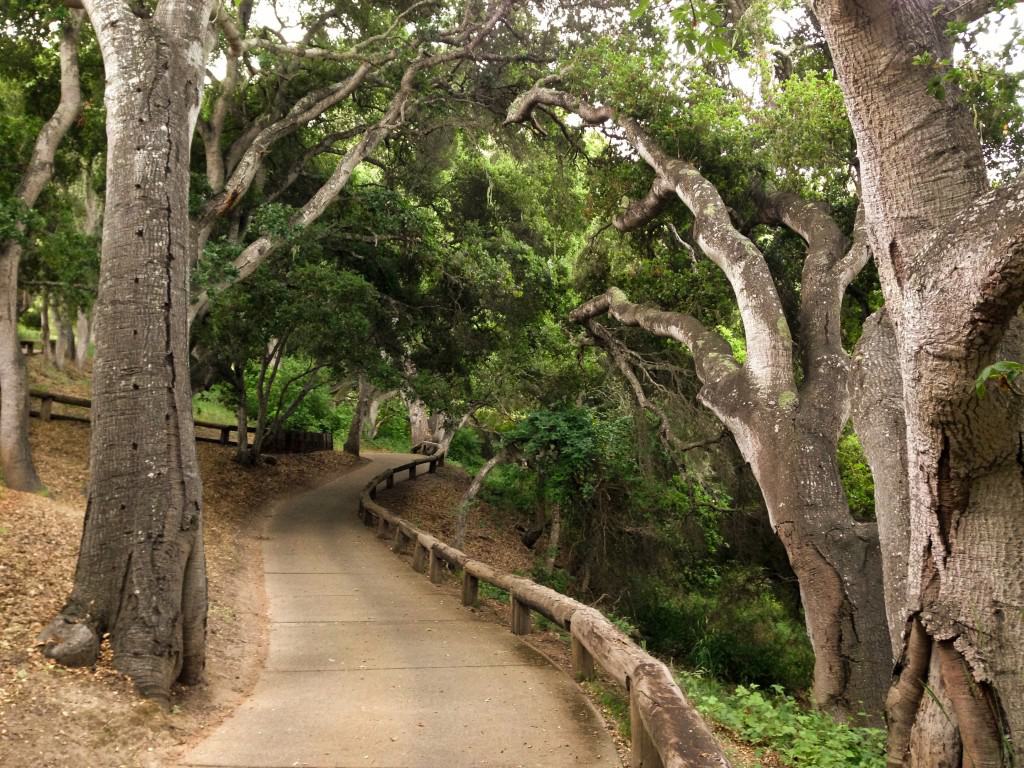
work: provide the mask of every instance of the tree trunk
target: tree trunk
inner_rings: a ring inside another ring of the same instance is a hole
[[[882,711],[882,697],[890,678],[892,657],[885,616],[880,555],[876,525],[852,520],[841,482],[833,435],[821,434],[815,419],[806,424],[799,414],[756,411],[747,426],[734,429],[741,452],[747,458],[762,490],[773,528],[781,539],[798,580],[807,628],[815,658],[813,695],[816,705],[843,718],[862,711],[872,714]]]
[[[348,434],[343,449],[347,453],[357,457],[360,455],[360,439],[363,431],[364,415],[368,409],[368,403],[370,396],[370,387],[364,375],[360,374],[358,380],[358,394]]]
[[[10,488],[23,491],[38,491],[42,486],[33,464],[29,442],[29,396],[25,358],[20,347],[17,330],[17,276],[22,246],[16,243],[9,243],[0,256],[0,358],[0,467],[3,473],[3,482]]]
[[[508,457],[504,450],[495,455],[485,463],[475,475],[470,486],[462,497],[456,511],[456,547],[461,549],[464,545],[467,531],[467,520],[469,510],[480,491],[486,478],[493,469]]]
[[[411,444],[414,448],[424,442],[430,441],[432,433],[427,407],[420,399],[407,399],[407,406],[410,424]]]
[[[899,676],[888,697],[890,766],[919,763],[921,744],[960,744],[962,766],[1004,766],[1013,761],[1010,751],[1024,736],[1024,563],[1022,559],[1024,488],[1024,416],[1021,399],[990,388],[983,400],[974,393],[974,381],[981,367],[999,359],[1020,359],[1024,342],[1014,322],[1024,294],[1024,183],[1020,180],[989,190],[978,134],[969,108],[952,86],[941,100],[928,91],[935,70],[914,61],[926,53],[937,63],[951,56],[952,42],[945,32],[946,23],[979,15],[992,3],[959,3],[817,0],[815,10],[832,54],[857,143],[867,225],[898,352],[906,435],[909,538]],[[936,718],[932,692],[939,688],[949,706]]]
[[[907,555],[909,546],[910,504],[907,482],[906,431],[903,409],[902,383],[893,328],[883,308],[866,321],[855,351],[851,383],[851,408],[854,427],[871,469],[874,485],[875,510],[881,550],[886,609],[894,660],[902,653],[902,636],[906,625],[904,606],[906,601]]]
[[[74,359],[75,353],[73,332],[64,309],[59,307],[55,314],[54,322],[57,336],[54,357],[54,362],[58,370],[63,371],[69,362]]]
[[[43,360],[51,364],[54,358],[53,349],[51,345],[50,308],[48,291],[43,290],[41,298],[40,325]]]
[[[545,558],[545,569],[549,572],[553,571],[558,554],[560,544],[561,526],[561,512],[559,504],[556,504],[552,507],[550,533]]]
[[[374,389],[372,397],[370,398],[363,423],[363,435],[369,439],[376,439],[380,426],[380,413],[381,409],[386,402],[399,394],[397,390],[392,390],[382,391]]]
[[[27,372],[17,335],[18,305],[18,271],[23,247],[14,240],[0,244],[0,466],[4,481],[9,487],[19,490],[34,491],[42,487],[32,460],[28,436],[29,414]],[[79,11],[70,11],[67,22],[63,24],[59,49],[61,81],[58,106],[39,132],[28,166],[19,184],[17,196],[27,208],[32,208],[52,177],[56,150],[78,114],[81,106],[78,59],[79,34],[84,15]],[[49,355],[49,339],[45,332],[42,338],[45,355]]]
[[[237,442],[235,460],[239,463],[247,466],[254,464],[254,457],[248,441],[248,418],[244,369],[244,363],[238,367],[235,377],[235,394],[238,404],[236,409],[237,423]]]
[[[90,328],[90,319],[88,314],[81,309],[78,309],[74,337],[75,361],[75,366],[80,370],[84,370],[88,359],[88,355]]]
[[[166,701],[172,682],[197,683],[204,667],[207,600],[201,489],[195,445],[188,368],[188,270],[192,255],[188,203],[190,146],[206,58],[203,42],[212,4],[195,0],[161,0],[152,18],[138,18],[126,4],[103,0],[84,0],[102,51],[107,80],[105,95],[108,140],[106,209],[97,307],[89,486],[84,529],[72,593],[60,614],[43,633],[44,653],[72,666],[94,662],[104,633],[109,633],[115,667],[132,678],[141,695]]]

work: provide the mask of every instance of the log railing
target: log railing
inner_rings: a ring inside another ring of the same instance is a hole
[[[396,475],[407,472],[410,479],[415,479],[418,468],[428,464],[428,473],[444,463],[444,454],[433,454],[387,470],[372,479],[360,494],[359,513],[366,526],[375,526],[379,538],[390,539],[392,549],[399,554],[412,548],[412,567],[435,583],[441,582],[445,570],[462,571],[462,605],[475,605],[481,580],[509,593],[512,607],[511,633],[521,635],[531,632],[531,612],[536,612],[570,633],[573,669],[577,680],[593,679],[597,666],[627,691],[630,704],[632,747],[632,768],[727,768],[729,763],[707,725],[677,685],[668,667],[638,646],[598,610],[523,577],[501,572],[428,534],[375,502],[379,487],[393,488]]]
[[[333,450],[333,435],[329,433],[290,431],[283,432],[273,441],[264,447],[267,451],[281,453],[300,453],[327,450]],[[89,423],[90,417],[71,413],[57,413],[53,411],[53,403],[91,410],[91,399],[65,395],[32,389],[29,397],[40,401],[38,410],[30,409],[30,415],[38,417],[45,421],[56,420],[68,420]],[[237,440],[230,440],[231,432],[238,433],[237,425],[195,420],[195,427],[220,432],[217,438],[196,434],[195,439],[200,442],[209,442],[227,446],[237,445]],[[256,428],[248,425],[247,433],[254,433]]]

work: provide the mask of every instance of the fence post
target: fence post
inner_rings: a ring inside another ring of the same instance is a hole
[[[386,538],[388,530],[388,522],[383,515],[378,515],[377,520],[377,526],[376,535],[380,538]]]
[[[389,471],[386,480],[386,489],[390,489],[394,487],[394,475],[393,471]]]
[[[220,437],[219,439],[220,445],[228,445],[229,439],[230,427],[223,427],[220,431]]]
[[[397,553],[403,553],[409,540],[402,529],[400,525],[395,527],[394,541],[393,539],[392,550]]]
[[[529,634],[532,630],[531,613],[529,607],[521,602],[512,593],[511,597],[512,609],[511,630],[514,635],[524,635]]]
[[[40,413],[40,418],[44,421],[50,421],[53,401],[52,397],[47,397],[45,396],[41,398]]]
[[[435,584],[440,584],[443,580],[443,562],[431,547],[429,555],[429,574],[431,582]]]
[[[662,760],[644,724],[640,708],[640,695],[633,685],[629,685],[630,718],[631,738],[631,768],[663,768]]]
[[[436,473],[437,465],[437,461],[430,461],[428,469],[428,473]]]
[[[462,599],[463,606],[472,606],[476,605],[478,598],[479,581],[477,577],[463,570]]]
[[[409,468],[409,479],[413,480],[416,478],[417,464],[412,464]]]
[[[427,549],[422,545],[417,537],[414,547],[414,554],[412,562],[412,567],[418,572],[422,573],[426,571],[427,567]]]
[[[595,675],[594,662],[593,657],[589,651],[577,637],[571,636],[572,662],[572,666],[575,677],[578,681],[586,681],[594,679]]]

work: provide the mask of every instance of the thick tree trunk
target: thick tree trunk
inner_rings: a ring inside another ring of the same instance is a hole
[[[44,653],[69,665],[94,662],[102,635],[108,632],[116,667],[131,677],[142,695],[165,700],[172,682],[198,682],[205,662],[206,578],[202,531],[202,502],[192,418],[188,368],[188,270],[192,254],[188,205],[190,145],[205,65],[203,38],[210,11],[209,2],[162,0],[150,20],[137,17],[122,3],[84,0],[102,50],[107,80],[107,198],[97,312],[97,337],[94,370],[89,488],[84,529],[72,594],[61,613],[43,633]]]
[[[891,675],[892,661],[882,589],[882,572],[876,525],[856,522],[851,517],[839,475],[834,436],[820,433],[820,425],[782,410],[756,412],[745,426],[733,430],[741,451],[748,460],[762,491],[773,528],[781,539],[799,583],[807,628],[815,658],[813,695],[816,705],[841,717],[859,712],[878,713],[882,708],[882,698]]]
[[[898,352],[906,430],[909,536],[899,675],[888,699],[890,765],[923,764],[922,744],[962,744],[958,766],[1003,766],[1013,762],[1010,752],[1024,737],[1024,559],[1020,556],[1024,533],[1024,415],[1020,398],[991,390],[981,400],[972,386],[981,367],[997,359],[1021,359],[1024,343],[1013,322],[1024,294],[1024,185],[1021,180],[989,191],[980,145],[970,110],[952,87],[944,99],[935,99],[928,86],[934,70],[914,62],[925,53],[938,62],[950,56],[952,43],[944,31],[948,21],[982,13],[991,3],[960,3],[818,0],[814,6],[833,56],[857,142],[867,224]],[[943,717],[935,716],[934,690],[942,689]]]

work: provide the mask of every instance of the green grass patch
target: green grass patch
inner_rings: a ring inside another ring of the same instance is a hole
[[[580,683],[584,688],[600,705],[606,714],[611,717],[623,739],[628,743],[631,738],[631,727],[629,702],[628,697],[624,691],[613,685],[607,685],[597,680]]]
[[[236,424],[237,416],[233,409],[219,401],[214,394],[208,391],[197,393],[193,398],[193,410],[195,419],[225,424]]]
[[[740,739],[755,747],[770,748],[791,768],[885,768],[885,731],[879,728],[859,727],[838,722],[827,714],[808,709],[786,694],[781,686],[772,686],[768,691],[755,685],[729,687],[711,678],[695,673],[676,671],[677,681],[702,715],[730,730]]]
[[[508,592],[485,581],[480,581],[478,587],[478,593],[480,597],[492,599],[504,603],[510,603],[510,596]]]

